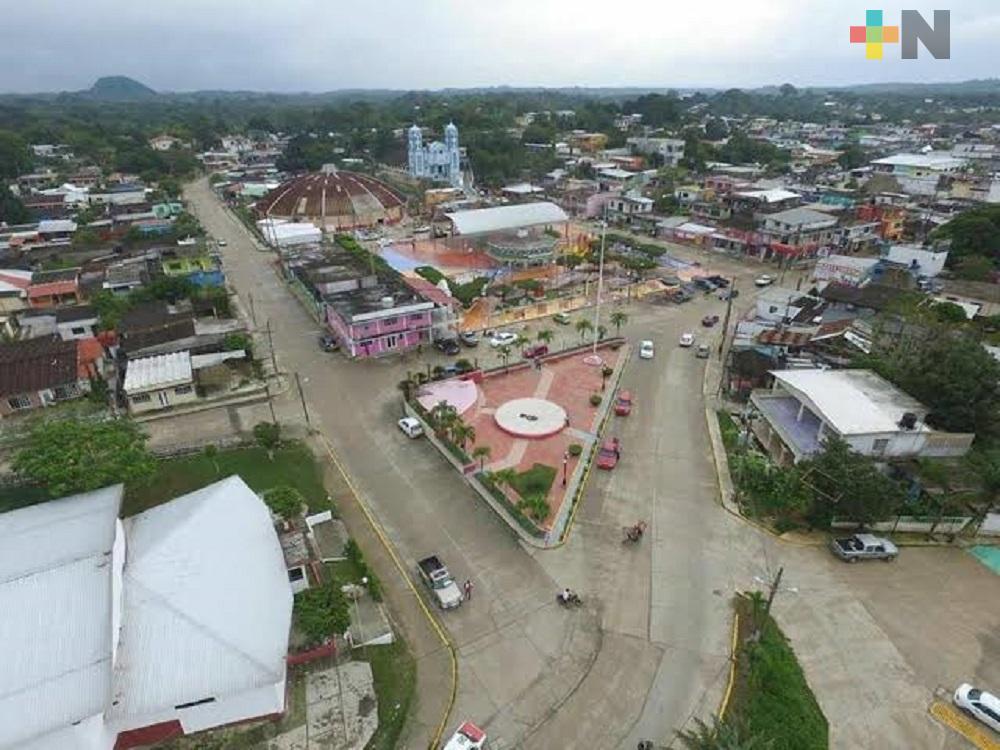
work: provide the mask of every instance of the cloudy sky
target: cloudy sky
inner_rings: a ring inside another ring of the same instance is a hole
[[[951,0],[928,4],[911,0],[897,5],[836,0],[649,0],[327,0],[159,0],[153,3],[130,0],[32,0],[6,4],[0,29],[0,92],[76,90],[87,87],[100,75],[128,75],[158,90],[239,89],[282,91],[325,91],[343,88],[431,88],[503,85],[522,86],[751,86],[789,82],[802,86],[894,81],[949,81],[1000,76],[1000,3],[995,0]],[[849,43],[849,25],[864,23],[865,8],[882,6],[887,24],[898,24],[901,7],[918,9],[930,23],[934,7],[951,9],[952,60],[936,61],[921,48],[921,60],[900,60],[899,45],[887,45],[883,61],[865,61],[863,48]]]

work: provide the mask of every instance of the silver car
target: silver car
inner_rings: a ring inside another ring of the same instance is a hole
[[[954,693],[953,700],[956,706],[960,708],[981,722],[992,728],[995,732],[1000,732],[1000,698],[986,691],[976,688],[966,683],[959,686]]]

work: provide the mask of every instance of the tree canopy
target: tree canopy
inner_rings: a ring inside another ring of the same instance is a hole
[[[28,483],[43,486],[52,498],[92,490],[119,483],[130,485],[140,484],[148,480],[155,470],[155,460],[146,448],[147,437],[133,421],[125,419],[94,421],[70,419],[38,422],[32,429],[14,456],[13,470]]]

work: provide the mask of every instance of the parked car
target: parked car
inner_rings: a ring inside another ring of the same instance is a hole
[[[694,277],[692,280],[695,286],[702,290],[708,292],[713,291],[718,287],[706,277]]]
[[[476,332],[468,331],[459,334],[459,339],[461,343],[470,348],[478,346],[480,341],[479,336]]]
[[[508,346],[514,343],[517,339],[517,335],[511,332],[503,331],[494,331],[489,339],[489,343],[492,348],[498,348],[502,346]]]
[[[709,346],[706,344],[702,344],[697,347],[696,353],[696,357],[702,359],[709,359],[711,351]]]
[[[632,407],[632,397],[630,392],[626,390],[619,391],[619,393],[614,406],[615,414],[619,416],[627,416],[630,414]]]
[[[996,732],[1000,732],[1000,698],[986,691],[974,687],[968,683],[964,683],[957,688],[953,696],[953,703],[973,717],[991,728]]]
[[[422,580],[434,595],[440,608],[449,609],[461,606],[463,599],[462,593],[448,570],[436,555],[432,555],[423,559],[418,562],[418,571]]]
[[[339,344],[334,336],[330,334],[322,334],[319,339],[319,344],[322,350],[326,352],[332,352],[339,349]]]
[[[410,417],[405,417],[397,421],[397,424],[401,431],[410,438],[415,438],[420,437],[423,433],[422,425],[416,418]]]
[[[597,455],[596,464],[599,469],[608,470],[614,469],[620,459],[621,447],[621,441],[616,437],[604,441],[599,450]]]
[[[755,285],[759,287],[764,287],[772,284],[774,280],[771,276],[766,274],[762,274],[754,280]]]
[[[444,746],[442,750],[486,750],[487,735],[483,730],[471,722],[465,721],[458,729],[447,742]]]
[[[739,295],[739,290],[735,289],[721,289],[718,294],[718,298],[723,301],[726,301],[730,299],[736,299]]]
[[[557,313],[552,318],[553,322],[560,325],[568,325],[571,321],[569,316],[565,313]]]
[[[832,552],[841,559],[852,563],[865,559],[881,559],[887,561],[893,561],[898,554],[898,549],[893,543],[886,539],[869,534],[856,534],[849,537],[832,539],[830,545]]]
[[[216,242],[219,247],[223,247],[227,246],[227,241],[224,239],[220,239]]]
[[[707,315],[702,318],[701,324],[705,327],[712,327],[719,322],[719,315]]]
[[[707,277],[709,281],[716,285],[716,287],[723,288],[728,288],[730,284],[730,280],[720,275],[712,275]]]
[[[639,355],[640,359],[654,359],[654,345],[652,340],[643,340],[640,342]]]
[[[544,344],[537,344],[535,345],[529,346],[522,351],[522,356],[527,359],[531,359],[549,354],[549,347]]]
[[[680,336],[679,343],[680,347],[690,347],[694,344],[695,340],[694,334],[689,332],[685,332]]]
[[[443,353],[450,356],[457,355],[460,351],[459,343],[457,338],[443,338],[437,339],[433,342],[434,347]]]

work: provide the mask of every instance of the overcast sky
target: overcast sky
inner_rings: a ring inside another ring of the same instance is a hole
[[[277,2],[237,0],[81,0],[34,0],[5,3],[0,26],[0,92],[79,90],[103,75],[128,75],[158,90],[239,89],[282,91],[325,91],[344,88],[429,88],[483,86],[678,86],[746,87],[769,84],[824,85],[894,81],[950,81],[1000,76],[1000,1],[960,0],[891,4],[834,0],[465,0],[284,0]],[[866,7],[883,7],[887,24],[899,24],[901,7],[918,9],[930,23],[934,7],[951,9],[951,61],[936,61],[921,48],[921,60],[900,60],[899,45],[887,45],[883,61],[866,61],[862,46],[849,44],[849,25],[864,23]]]

